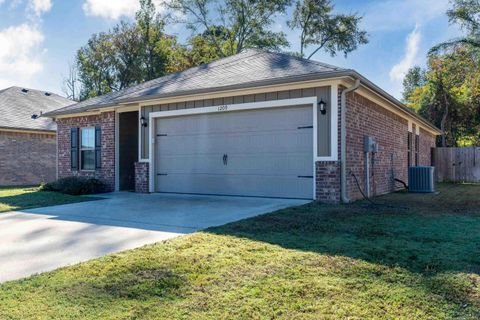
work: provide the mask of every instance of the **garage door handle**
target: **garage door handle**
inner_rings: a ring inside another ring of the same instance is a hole
[[[228,154],[224,154],[223,157],[223,163],[224,165],[228,165]]]

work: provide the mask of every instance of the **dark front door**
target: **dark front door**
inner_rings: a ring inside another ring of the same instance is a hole
[[[119,176],[120,190],[124,191],[127,190],[134,190],[135,184],[135,177],[134,164],[138,159],[138,111],[131,112],[119,113]]]

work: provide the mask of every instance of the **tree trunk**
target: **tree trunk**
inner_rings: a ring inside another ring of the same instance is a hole
[[[446,147],[446,123],[448,118],[449,110],[449,108],[447,96],[445,91],[443,95],[444,97],[445,109],[441,122],[442,140],[442,147]]]

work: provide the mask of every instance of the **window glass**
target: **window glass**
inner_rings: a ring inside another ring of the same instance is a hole
[[[94,170],[95,168],[95,151],[93,150],[82,150],[81,153],[81,169],[84,170]]]
[[[80,160],[81,170],[95,170],[95,128],[81,128]]]
[[[418,166],[419,164],[419,135],[415,135],[415,165]]]
[[[84,148],[94,148],[95,146],[95,129],[93,128],[82,128],[81,131],[81,147]]]
[[[412,143],[412,133],[408,132],[407,141],[407,166],[410,167],[411,167],[411,163]]]

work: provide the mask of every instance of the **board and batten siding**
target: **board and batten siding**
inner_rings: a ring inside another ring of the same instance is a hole
[[[306,97],[317,97],[318,101],[322,100],[327,103],[327,115],[322,115],[319,111],[317,122],[318,132],[317,130],[318,137],[317,141],[318,147],[318,156],[329,156],[331,153],[331,121],[330,110],[331,102],[330,86],[291,90],[256,94],[235,96],[229,97],[181,102],[142,107],[141,115],[148,120],[150,112],[154,112],[215,106],[267,101],[290,99]],[[149,151],[149,127],[142,127],[141,132],[141,159],[148,159]]]

